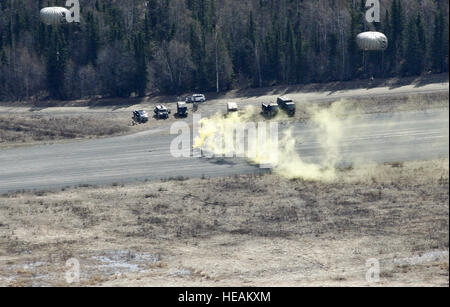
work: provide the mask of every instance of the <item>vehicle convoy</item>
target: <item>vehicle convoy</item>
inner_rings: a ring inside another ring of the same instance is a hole
[[[237,112],[239,111],[237,103],[233,102],[228,102],[227,105],[227,112],[228,114]]]
[[[170,110],[169,110],[163,105],[157,105],[154,110],[156,120],[157,119],[167,119],[169,118]]]
[[[263,103],[262,105],[262,109],[263,115],[267,116],[268,117],[273,117],[277,115],[279,111],[279,105],[276,103]]]
[[[201,94],[195,94],[186,98],[186,103],[202,103],[206,101],[206,99],[205,95]]]
[[[188,110],[187,106],[185,102],[178,102],[177,105],[177,114],[175,114],[179,117],[187,117],[188,115]]]
[[[133,118],[134,123],[141,124],[147,123],[149,119],[148,114],[146,111],[142,110],[135,110],[134,112],[133,110],[133,115],[132,120]]]
[[[296,106],[292,99],[289,98],[285,96],[284,96],[277,98],[277,102],[280,108],[284,110],[289,116],[294,116],[296,112]]]

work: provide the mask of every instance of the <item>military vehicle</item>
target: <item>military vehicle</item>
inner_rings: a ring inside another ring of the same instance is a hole
[[[296,112],[296,106],[294,101],[293,103],[293,100],[285,96],[284,96],[277,98],[277,102],[280,108],[284,110],[289,116],[294,116]]]
[[[177,105],[177,114],[175,114],[179,117],[187,117],[188,115],[188,110],[187,106],[185,102],[178,102]]]
[[[278,114],[279,110],[279,107],[277,103],[263,103],[262,105],[262,109],[263,115],[267,116],[268,117],[274,117]]]
[[[157,119],[167,119],[169,118],[170,110],[169,110],[163,105],[157,105],[154,110],[156,120]]]
[[[229,102],[228,104],[227,102],[227,112],[228,114],[237,112],[239,111],[237,103],[233,102]]]
[[[142,124],[147,123],[149,119],[148,114],[146,111],[142,110],[137,110],[133,111],[133,116],[132,118],[134,122],[138,124]]]

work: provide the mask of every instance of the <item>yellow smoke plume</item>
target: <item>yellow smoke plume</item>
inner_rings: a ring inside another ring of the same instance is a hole
[[[272,172],[290,179],[298,179],[328,181],[335,180],[337,175],[336,168],[337,164],[340,160],[339,144],[343,136],[343,124],[346,119],[340,118],[346,111],[343,103],[337,102],[326,108],[320,108],[316,106],[300,106],[308,113],[311,125],[314,129],[315,137],[320,144],[323,152],[323,160],[318,163],[311,163],[305,162],[296,149],[296,145],[303,140],[295,138],[293,131],[294,125],[290,124],[278,139],[278,147],[274,146],[273,141],[269,136],[269,131],[265,136],[265,141],[262,146],[247,141],[248,145],[243,156],[253,163],[258,164],[273,164]],[[255,107],[248,107],[243,111],[227,115],[219,114],[201,120],[201,126],[198,136],[194,141],[194,148],[200,148],[217,156],[225,156],[231,152],[237,152],[236,143],[232,141],[230,146],[230,140],[235,140],[236,127],[264,121]],[[281,112],[273,121],[283,121],[289,117]]]

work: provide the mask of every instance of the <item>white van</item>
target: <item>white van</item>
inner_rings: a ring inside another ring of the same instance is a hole
[[[206,101],[206,99],[205,95],[201,94],[195,94],[190,97],[187,97],[186,100],[187,103],[202,103]]]

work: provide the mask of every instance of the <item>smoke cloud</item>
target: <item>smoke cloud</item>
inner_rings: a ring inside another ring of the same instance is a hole
[[[194,141],[194,148],[200,148],[205,152],[223,157],[244,157],[252,163],[262,165],[271,165],[274,173],[290,179],[299,179],[329,181],[336,179],[336,169],[341,160],[341,156],[339,144],[343,136],[343,128],[344,122],[349,120],[341,117],[345,112],[345,104],[338,102],[326,108],[320,108],[316,106],[307,107],[306,111],[309,115],[313,136],[319,144],[321,149],[321,161],[316,163],[304,160],[296,148],[302,141],[301,136],[294,136],[294,124],[284,121],[289,118],[284,112],[280,112],[270,123],[277,123],[288,125],[274,137],[268,130],[268,121],[263,129],[256,129],[257,133],[252,132],[253,128],[262,126],[263,118],[255,107],[248,107],[240,112],[227,115],[217,114],[209,118],[202,119],[199,135]],[[246,140],[246,147],[243,151],[239,140]],[[241,132],[244,128],[246,132],[245,139]]]
[[[219,114],[202,120],[199,135],[194,141],[194,147],[202,149],[204,153],[222,157],[242,157],[257,165],[270,165],[273,172],[285,178],[324,181],[343,180],[342,166],[351,166],[354,172],[368,177],[378,163],[387,161],[396,162],[411,159],[424,159],[430,156],[429,151],[434,151],[435,158],[449,157],[447,152],[441,148],[448,148],[448,108],[437,111],[400,111],[382,112],[378,116],[375,108],[369,113],[355,101],[341,100],[330,104],[312,104],[302,103],[297,105],[297,110],[301,118],[307,119],[306,123],[297,119],[291,120],[282,110],[275,118],[265,121],[258,108],[249,107],[240,112],[227,115]],[[274,138],[269,123],[276,123],[281,127]],[[423,134],[427,134],[417,142],[415,137]],[[241,140],[245,140],[245,149],[242,145]],[[431,124],[435,128],[426,130]]]

